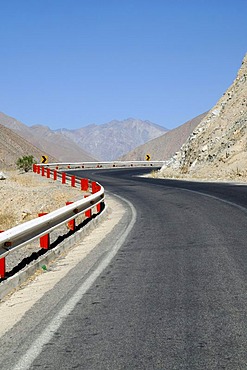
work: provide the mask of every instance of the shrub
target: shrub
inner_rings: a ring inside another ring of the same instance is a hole
[[[18,158],[16,164],[18,168],[24,170],[26,172],[30,171],[31,170],[34,163],[36,163],[35,159],[34,159],[33,155],[25,155],[25,156]]]

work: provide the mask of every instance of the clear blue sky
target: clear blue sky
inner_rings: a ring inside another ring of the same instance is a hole
[[[28,125],[39,124],[46,125],[53,129],[65,127],[70,128],[81,127],[91,123],[101,124],[116,119],[122,120],[131,117],[148,120],[169,128],[173,128],[211,108],[233,81],[247,50],[247,0],[0,0],[0,43],[1,47],[0,68],[1,72],[0,85],[0,111],[12,116]]]

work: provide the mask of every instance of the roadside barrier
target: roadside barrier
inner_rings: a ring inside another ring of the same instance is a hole
[[[77,187],[82,190],[90,193],[79,200],[74,202],[68,202],[65,206],[61,208],[46,214],[39,214],[39,217],[14,227],[5,231],[0,231],[0,278],[5,278],[6,274],[6,264],[5,258],[12,252],[39,238],[40,238],[40,248],[49,249],[50,243],[50,232],[55,229],[64,224],[67,224],[70,230],[75,230],[75,221],[78,216],[84,214],[86,218],[90,218],[92,214],[92,209],[95,208],[99,214],[104,208],[104,189],[99,183],[91,181],[87,179],[82,179],[64,172],[60,172],[56,169],[53,170],[47,167],[34,164],[32,171],[48,178],[52,178],[56,181],[61,181],[62,184],[66,184],[72,187]]]
[[[55,163],[39,164],[37,169],[37,173],[44,171],[42,168],[46,168],[46,170],[46,172],[48,168],[53,168],[54,170],[69,169],[82,169],[99,168],[97,169],[104,168],[117,168],[140,167],[162,167],[165,162],[166,161],[153,161],[149,160],[143,161],[116,161],[94,162],[77,162],[73,163],[69,162],[63,163]]]

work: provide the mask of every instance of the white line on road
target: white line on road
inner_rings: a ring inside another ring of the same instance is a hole
[[[116,197],[120,198],[123,202],[127,203],[131,210],[131,220],[129,224],[123,233],[119,237],[111,252],[107,256],[100,264],[95,271],[92,272],[92,273],[63,307],[56,315],[56,316],[33,343],[27,351],[20,359],[14,368],[10,370],[25,370],[29,369],[34,360],[39,356],[42,351],[44,345],[48,343],[52,338],[54,334],[59,328],[66,317],[70,314],[77,304],[83,297],[99,276],[109,264],[125,241],[128,235],[132,229],[136,221],[136,211],[134,207],[130,202],[123,198],[119,196],[114,194]]]
[[[225,203],[229,205],[237,208],[242,211],[242,212],[247,213],[247,209],[245,207],[241,206],[236,203],[226,200],[222,198],[199,191],[183,188],[176,187],[172,187],[172,189],[176,189],[185,191],[201,195],[206,197],[211,198],[218,201]]]

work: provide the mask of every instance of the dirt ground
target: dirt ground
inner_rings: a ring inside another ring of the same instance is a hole
[[[71,187],[70,185],[62,185],[61,182],[46,178],[32,172],[19,172],[17,169],[12,171],[6,171],[2,172],[6,175],[6,180],[0,180],[0,197],[1,201],[0,224],[0,230],[5,230],[31,219],[38,217],[38,213],[45,212],[50,212],[61,207],[65,206],[67,201],[74,201],[82,197],[82,193],[80,189]]]
[[[32,219],[37,218],[39,213],[50,212],[65,206],[67,201],[75,201],[82,198],[86,193],[81,191],[79,188],[72,187],[68,184],[61,184],[59,180],[48,179],[32,172],[19,172],[17,169],[12,171],[4,171],[5,180],[0,180],[0,196],[1,201],[0,224],[0,231],[4,231]],[[29,258],[31,254],[40,250],[39,239],[22,248],[18,249],[7,256],[6,261],[6,272],[10,271],[25,258]],[[51,234],[51,243],[56,240],[59,234],[63,235],[69,231],[67,225],[63,225],[58,229],[54,230]],[[80,222],[85,217],[80,216]]]

